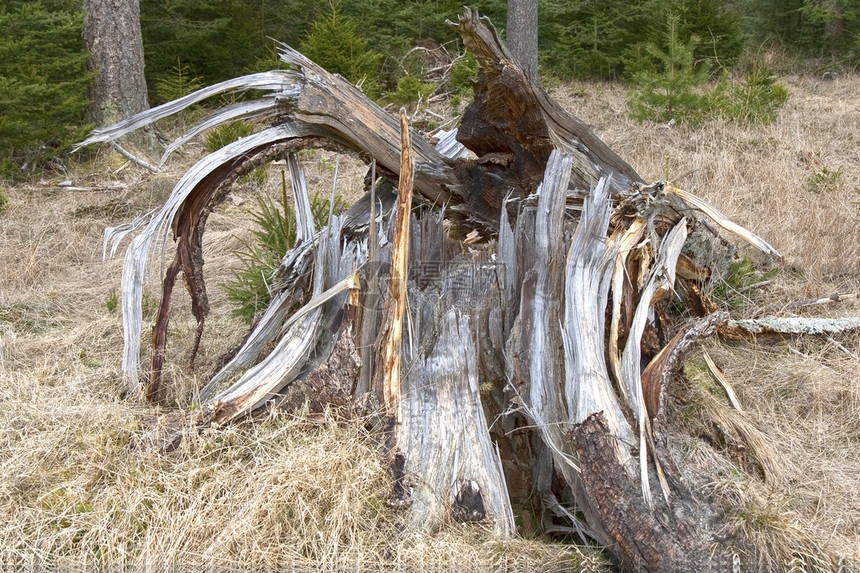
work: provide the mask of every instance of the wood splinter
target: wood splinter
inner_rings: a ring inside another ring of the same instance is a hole
[[[389,281],[389,291],[391,299],[391,311],[389,316],[388,331],[384,352],[383,391],[384,402],[387,410],[396,416],[400,398],[400,371],[403,324],[406,304],[409,240],[414,174],[414,161],[412,156],[405,109],[401,109],[400,113],[401,133],[401,163],[396,210],[395,230],[391,253],[391,271]]]

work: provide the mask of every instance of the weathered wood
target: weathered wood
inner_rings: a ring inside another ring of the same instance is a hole
[[[620,364],[621,382],[626,391],[627,401],[633,411],[639,435],[639,465],[641,486],[644,499],[649,508],[653,508],[653,503],[648,474],[647,440],[651,433],[649,415],[647,409],[640,375],[642,338],[652,306],[656,301],[671,293],[674,285],[675,269],[679,255],[687,236],[686,219],[682,219],[666,236],[658,251],[659,255],[640,294],[640,301],[633,317]],[[669,493],[664,484],[664,494],[668,499]]]
[[[441,316],[437,323],[420,325],[416,329],[425,333],[421,341],[433,344],[426,354],[421,349],[408,365],[398,417],[399,422],[396,431],[398,449],[405,457],[405,470],[412,485],[407,520],[411,528],[433,531],[450,519],[465,521],[489,521],[498,535],[509,536],[515,532],[512,510],[498,453],[490,440],[481,402],[479,371],[470,320],[456,309],[440,310]],[[437,337],[431,332],[438,329]]]
[[[281,57],[292,70],[253,75],[204,90],[95,135],[89,141],[105,141],[212,95],[248,87],[270,91],[256,104],[240,103],[216,113],[186,135],[236,118],[256,118],[276,125],[227,147],[195,165],[128,251],[124,285],[131,293],[127,328],[140,330],[140,287],[149,247],[158,232],[172,227],[178,254],[165,277],[151,372],[160,373],[172,285],[182,270],[201,329],[205,302],[200,245],[207,214],[238,174],[275,157],[286,157],[305,144],[352,151],[372,164],[368,195],[316,236],[300,222],[302,240],[285,258],[273,277],[273,302],[239,353],[202,391],[205,416],[218,424],[234,420],[285,389],[288,403],[322,409],[324,403],[359,410],[384,402],[393,493],[408,526],[433,530],[447,520],[487,520],[503,536],[514,532],[510,492],[516,490],[521,502],[532,493],[549,531],[577,532],[606,544],[629,570],[679,571],[717,569],[724,561],[725,547],[716,545],[713,557],[705,550],[716,537],[703,525],[709,512],[686,491],[667,444],[664,387],[679,367],[682,354],[719,318],[692,324],[666,343],[673,327],[659,296],[671,296],[676,267],[694,301],[696,284],[718,277],[726,250],[700,257],[693,247],[680,254],[688,228],[704,246],[717,234],[694,210],[709,216],[718,226],[774,255],[771,245],[729,221],[711,205],[665,181],[646,185],[634,170],[520,71],[490,24],[468,9],[455,27],[481,66],[475,100],[467,109],[454,144],[444,133],[441,152],[368,100],[359,89],[284,46]],[[357,287],[355,268],[368,287],[344,304],[345,289]],[[241,368],[249,368],[230,389],[210,397]],[[664,497],[646,494],[656,472]],[[396,309],[380,331],[378,317],[385,306]],[[280,337],[274,352],[260,361],[260,350]],[[126,342],[126,358],[140,349],[132,335]],[[126,377],[137,379],[137,364],[129,362]],[[286,309],[297,302],[302,308],[288,318]],[[703,297],[696,312],[710,312]],[[647,369],[640,374],[642,360],[653,357]],[[412,213],[411,194],[422,205]],[[313,285],[301,277],[313,269]],[[392,260],[388,276],[380,261]],[[493,415],[492,439],[487,411]],[[396,216],[385,216],[396,203]]]
[[[683,361],[690,351],[704,339],[714,333],[721,321],[725,320],[729,315],[725,312],[716,312],[703,319],[694,319],[682,327],[672,339],[649,363],[641,375],[641,383],[648,413],[652,419],[658,415],[660,411],[664,390],[668,385],[672,376],[678,373],[683,364]]]
[[[706,214],[722,228],[745,241],[766,254],[781,257],[778,251],[761,238],[748,230],[735,223],[723,214],[714,206],[708,202],[686,191],[680,189],[671,184],[671,182],[666,182],[662,189],[662,192],[679,197],[687,204]]]
[[[221,424],[226,423],[257,408],[287,384],[294,380],[302,366],[307,362],[309,354],[317,343],[322,315],[321,306],[346,290],[359,288],[359,279],[354,276],[344,279],[323,292],[323,286],[326,280],[325,263],[327,256],[317,256],[314,272],[314,297],[291,316],[279,329],[286,333],[271,353],[259,363],[243,374],[231,387],[209,400],[203,407],[212,411],[213,422]],[[322,245],[322,249],[333,248],[340,238],[336,235]]]
[[[364,286],[361,293],[359,342],[361,357],[359,376],[354,396],[357,400],[365,398],[370,393],[373,374],[373,364],[374,344],[378,330],[380,299],[375,293],[379,293],[380,283],[377,254],[379,239],[377,219],[376,195],[377,181],[375,160],[373,159],[370,172],[370,191],[366,196],[369,200],[369,206],[367,250],[367,262]]]
[[[509,292],[505,312],[510,316],[515,316],[507,330],[509,334],[505,350],[508,368],[507,376],[516,391],[516,397],[530,425],[540,437],[537,441],[543,454],[534,455],[531,464],[531,479],[539,501],[544,507],[557,510],[561,506],[551,488],[551,476],[555,470],[561,472],[569,484],[576,480],[579,469],[567,435],[571,417],[565,398],[565,371],[562,322],[558,319],[564,312],[564,272],[566,251],[565,212],[564,206],[571,170],[572,157],[557,150],[552,153],[546,166],[544,179],[537,190],[537,206],[526,210],[517,218],[517,232],[510,237],[503,231],[508,228],[505,211],[502,216],[498,258],[506,272],[505,285]],[[519,301],[508,300],[519,295]]]
[[[497,211],[512,190],[510,182],[517,181],[513,189],[517,195],[526,196],[534,191],[542,179],[544,166],[553,148],[557,146],[572,156],[571,184],[585,192],[595,185],[601,176],[612,176],[616,190],[627,189],[632,182],[642,182],[635,171],[591,132],[587,126],[564,110],[521,71],[487,19],[479,17],[477,11],[467,9],[456,24],[448,22],[461,36],[468,50],[474,55],[480,66],[474,101],[465,110],[457,139],[478,156],[477,163],[460,163],[461,179],[480,183],[473,189],[467,188],[464,195],[467,206],[484,210],[484,205],[492,205]]]
[[[414,165],[405,110],[401,109],[400,113],[401,131],[401,160],[400,177],[395,215],[395,226],[394,237],[391,253],[391,269],[389,277],[389,298],[391,305],[389,317],[384,327],[387,332],[384,349],[383,365],[383,395],[385,406],[389,411],[396,412],[400,399],[400,375],[403,325],[406,307],[410,228],[413,184],[414,180]]]
[[[860,317],[820,318],[794,317],[764,317],[757,319],[749,319],[727,320],[718,330],[721,337],[732,339],[746,339],[752,336],[774,336],[820,334],[837,334],[860,330]]]
[[[769,313],[791,311],[814,306],[832,304],[860,298],[860,294],[856,293],[842,294],[836,292],[829,296],[798,300],[785,304],[774,304],[755,309],[755,312],[759,315],[765,315]]]
[[[620,393],[624,393],[623,380],[621,369],[620,343],[622,332],[626,335],[629,330],[633,317],[630,309],[633,305],[632,296],[632,286],[627,272],[628,258],[644,234],[645,224],[641,217],[636,217],[623,233],[618,241],[618,250],[613,271],[611,288],[612,296],[612,306],[610,316],[610,329],[607,350],[612,372]],[[625,303],[628,311],[622,315],[622,307]]]
[[[613,450],[622,466],[630,465],[630,448],[634,443],[632,430],[620,408],[608,374],[604,354],[605,313],[608,297],[609,269],[607,263],[607,229],[611,212],[610,184],[608,179],[602,179],[586,200],[581,221],[577,227],[568,254],[566,274],[564,319],[566,327],[564,340],[565,348],[566,378],[565,389],[571,423],[580,423],[596,412],[602,412],[605,421],[615,439]]]
[[[509,359],[510,371],[508,375],[518,391],[527,415],[549,444],[561,453],[565,441],[563,425],[570,421],[559,382],[564,378],[561,326],[558,319],[563,309],[563,273],[565,252],[564,205],[565,193],[570,176],[571,156],[555,151],[547,164],[545,180],[538,188],[538,204],[534,213],[534,232],[518,233],[517,241],[521,248],[535,249],[528,255],[518,258],[520,264],[529,264],[520,288],[519,310],[506,350]],[[531,219],[524,215],[519,229],[531,228]],[[557,467],[564,467],[568,461],[563,455],[556,461]],[[533,237],[533,243],[525,237]]]

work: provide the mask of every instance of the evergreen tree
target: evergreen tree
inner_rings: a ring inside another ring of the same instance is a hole
[[[693,53],[695,64],[700,65],[705,63],[713,69],[729,69],[733,67],[743,51],[747,36],[743,31],[740,13],[730,4],[716,0],[683,0],[666,4],[663,21],[671,14],[678,14],[678,35],[684,42],[693,37],[697,38]]]
[[[565,0],[546,0],[539,22],[543,62],[551,72],[562,78],[615,77],[623,73],[625,60],[633,46],[643,40],[642,30],[647,29],[647,12],[642,5],[625,0],[577,0],[572,2]]]
[[[372,98],[379,96],[378,71],[381,55],[368,47],[368,43],[359,33],[359,25],[357,20],[342,13],[339,2],[331,1],[328,11],[320,13],[317,19],[313,22],[307,35],[300,44],[300,52],[330,72],[339,74],[354,83],[362,85],[364,91]]]
[[[688,42],[681,41],[678,33],[680,19],[676,14],[667,19],[663,45],[648,44],[645,49],[651,60],[650,69],[637,73],[633,81],[638,85],[631,94],[630,102],[634,117],[666,122],[673,119],[680,121],[695,121],[701,118],[707,110],[711,96],[699,89],[709,78],[709,69],[705,66],[695,67],[694,54],[697,41],[695,36]]]
[[[630,0],[544,0],[541,16],[541,45],[544,63],[551,72],[562,78],[576,77],[580,78],[597,77],[603,78],[630,77],[640,70],[638,66],[648,44],[661,44],[664,33],[664,23],[673,15],[677,17],[676,33],[681,42],[689,42],[694,35],[700,39],[695,43],[693,58],[697,67],[706,63],[713,68],[714,61],[727,68],[734,64],[742,52],[745,38],[739,13],[726,3],[715,0],[647,0],[641,3]]]
[[[276,66],[272,38],[296,46],[305,33],[319,3],[298,0],[140,0],[142,29],[144,42],[147,81],[151,92],[157,95],[157,83],[167,81],[175,74],[174,68],[179,60],[190,77],[199,77],[202,83],[208,84],[238,76],[261,67],[270,69]]]
[[[3,177],[15,176],[19,165],[42,161],[58,153],[72,143],[81,139],[89,128],[83,124],[86,105],[85,93],[92,76],[85,71],[87,56],[82,50],[81,39],[82,15],[79,2],[72,0],[7,0],[0,8],[0,72],[0,158]]]
[[[744,22],[748,32],[757,44],[776,41],[779,45],[791,53],[805,57],[827,57],[837,62],[853,67],[860,65],[860,0],[743,0],[740,4],[744,14]]]

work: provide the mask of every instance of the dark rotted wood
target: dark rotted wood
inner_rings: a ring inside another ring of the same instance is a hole
[[[488,19],[479,17],[477,11],[467,9],[456,24],[449,23],[461,36],[467,48],[475,57],[480,66],[479,80],[475,88],[475,100],[465,111],[457,139],[481,157],[491,153],[510,154],[507,182],[519,180],[522,193],[527,194],[536,187],[552,147],[558,147],[573,155],[572,184],[585,191],[593,187],[601,176],[612,176],[615,190],[626,189],[633,183],[643,182],[637,172],[601,140],[580,120],[565,110],[520,70]]]
[[[514,181],[518,184],[520,197],[534,192],[542,179],[545,165],[553,148],[547,127],[537,106],[530,84],[519,68],[512,65],[503,65],[498,73],[482,69],[474,89],[475,97],[464,112],[462,122],[457,134],[458,141],[478,155],[477,165],[466,165],[497,176],[501,186],[485,185],[477,187],[465,201],[471,206],[486,203],[499,210]]]
[[[326,361],[321,363],[303,378],[292,383],[285,401],[288,408],[297,412],[306,406],[310,412],[322,412],[331,407],[344,409],[348,412],[354,411],[353,397],[361,363],[361,358],[356,343],[359,327],[357,323],[358,309],[354,306],[346,304],[336,316],[336,323],[331,326],[336,332],[337,339],[334,348]]]
[[[626,472],[612,453],[614,439],[602,415],[599,411],[573,427],[570,434],[581,466],[581,486],[599,514],[602,528],[610,536],[609,549],[620,558],[625,571],[645,571],[668,573],[722,571],[726,570],[719,551],[714,557],[709,553],[704,536],[699,535],[694,523],[662,523],[647,507],[636,484],[628,479]]]
[[[716,311],[716,307],[702,292],[700,287],[694,282],[684,282],[685,290],[685,295],[688,307],[692,316],[702,318]]]

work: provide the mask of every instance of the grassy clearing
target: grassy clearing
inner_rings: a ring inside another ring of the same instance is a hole
[[[414,570],[600,570],[608,563],[593,550],[534,541],[499,542],[479,529],[450,529],[430,539],[402,531],[383,503],[386,479],[372,442],[359,423],[331,419],[299,420],[277,411],[226,429],[190,435],[186,447],[165,456],[148,447],[147,420],[177,406],[188,407],[188,396],[244,331],[217,284],[228,279],[235,252],[250,235],[248,211],[258,190],[248,181],[210,218],[205,242],[207,278],[213,307],[194,372],[186,368],[194,324],[181,288],[176,289],[165,384],[176,388],[168,410],[130,403],[117,396],[122,335],[119,314],[108,307],[120,281],[121,257],[101,262],[101,231],[160,204],[177,175],[152,177],[136,170],[106,152],[93,163],[56,178],[85,182],[118,180],[126,187],[112,191],[68,192],[46,184],[6,188],[7,203],[0,215],[0,477],[0,562],[24,567],[93,568],[119,564],[134,569],[200,566],[305,566]],[[693,385],[679,393],[675,415],[689,435],[675,439],[674,447],[693,490],[718,500],[730,526],[725,536],[745,539],[744,551],[764,570],[849,570],[860,567],[860,477],[860,364],[860,341],[848,337],[745,344],[708,343],[707,349],[735,389],[745,412],[730,411],[724,395],[694,358],[689,368]],[[608,83],[559,86],[553,93],[647,179],[679,178],[678,185],[711,200],[731,218],[763,236],[785,255],[783,270],[766,286],[745,291],[746,305],[777,305],[805,297],[860,291],[860,118],[860,77],[848,76],[828,82],[796,77],[782,78],[793,94],[774,125],[752,129],[717,120],[697,129],[640,124],[629,118],[623,89]],[[305,157],[309,184],[329,193],[334,157],[317,151]],[[344,161],[338,170],[344,192],[364,175],[362,167]],[[857,315],[857,302],[814,308],[815,314]],[[275,194],[281,181],[275,166],[263,188]],[[158,301],[158,271],[147,286],[152,300]]]

